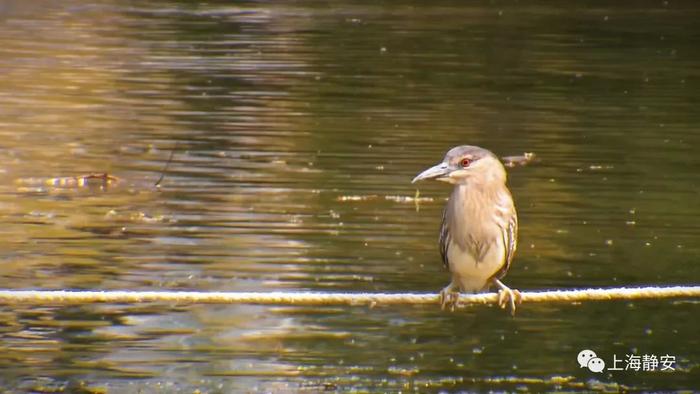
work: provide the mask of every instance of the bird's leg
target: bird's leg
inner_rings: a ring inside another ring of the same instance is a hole
[[[494,279],[494,283],[499,287],[498,298],[498,303],[501,308],[505,308],[507,303],[509,303],[511,314],[514,315],[516,308],[516,303],[519,304],[522,302],[522,298],[521,294],[519,290],[512,290],[504,284],[498,279]]]
[[[442,310],[449,309],[450,311],[454,311],[455,307],[458,302],[460,294],[459,290],[459,286],[452,281],[451,283],[440,291],[440,302]]]

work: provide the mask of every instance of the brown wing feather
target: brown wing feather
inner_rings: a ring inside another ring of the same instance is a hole
[[[443,263],[446,268],[449,268],[448,254],[448,250],[450,241],[450,237],[449,230],[447,222],[447,206],[443,211],[441,227],[440,228],[439,245],[440,253]]]
[[[508,270],[513,260],[517,247],[517,243],[518,223],[517,216],[514,211],[512,216],[509,221],[508,226],[506,233],[505,245],[506,245],[506,265],[505,269]]]
[[[517,240],[518,224],[517,215],[514,210],[513,213],[509,219],[506,227],[503,232],[503,241],[505,248],[505,261],[503,266],[494,276],[495,278],[500,279],[507,273],[514,258],[515,252],[517,248]]]

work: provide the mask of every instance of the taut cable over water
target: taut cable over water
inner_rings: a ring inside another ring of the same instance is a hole
[[[441,295],[433,293],[335,293],[313,292],[210,292],[188,291],[112,291],[25,290],[0,290],[0,303],[9,304],[54,305],[96,303],[131,303],[170,302],[192,304],[247,304],[270,305],[366,305],[372,306],[397,305],[439,304]],[[683,286],[661,287],[650,286],[649,287],[532,291],[521,293],[523,303],[543,303],[628,300],[679,298],[700,298],[700,286]],[[462,307],[472,304],[497,304],[499,297],[497,293],[483,293],[479,294],[461,294],[456,305]]]

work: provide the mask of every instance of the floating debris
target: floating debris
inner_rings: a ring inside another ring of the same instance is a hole
[[[385,195],[383,200],[403,203],[426,202],[432,202],[436,200],[431,197],[419,197],[417,194],[415,197],[411,196],[391,195]],[[335,199],[342,202],[363,201],[375,200],[381,197],[377,195],[367,195],[363,196],[359,195],[345,195],[343,196],[339,196]]]
[[[114,209],[112,209],[105,214],[105,218],[111,220],[118,222],[145,223],[149,224],[156,223],[173,223],[177,221],[174,218],[168,215],[150,215],[140,211],[136,212],[119,212]]]
[[[535,153],[531,152],[526,152],[522,155],[506,156],[502,157],[503,162],[506,167],[524,166],[528,164],[536,159]]]
[[[343,195],[345,196],[340,196],[335,199],[338,201],[344,202],[347,201],[366,201],[370,200],[375,199],[379,196],[375,195],[368,195],[364,196],[358,195]]]
[[[418,374],[421,370],[417,367],[409,366],[410,367],[389,366],[386,371],[390,374],[398,375],[408,377]]]
[[[386,195],[385,200],[403,203],[426,202],[432,202],[436,200],[431,197],[421,197],[417,196],[413,197],[409,196]]]
[[[120,179],[107,173],[91,173],[85,175],[70,177],[40,178],[21,178],[16,181],[17,184],[23,187],[31,187],[38,188],[42,186],[48,186],[54,188],[82,188],[87,187],[91,188],[95,187],[104,188],[114,185],[121,181]]]
[[[590,165],[587,169],[591,171],[600,171],[614,169],[614,165],[603,165],[593,164],[595,165]],[[580,173],[586,171],[586,168],[577,168],[576,171]]]

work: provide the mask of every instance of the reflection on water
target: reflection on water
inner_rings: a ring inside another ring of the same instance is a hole
[[[541,161],[508,170],[521,222],[520,248],[507,283],[522,289],[697,283],[698,276],[697,171],[698,52],[694,32],[698,9],[675,4],[588,5],[566,10],[538,4],[361,4],[338,8],[312,3],[215,3],[203,5],[172,1],[147,3],[9,1],[0,5],[0,244],[4,288],[387,291],[438,291],[448,280],[437,255],[437,227],[447,190],[443,185],[423,184],[418,202],[411,179],[418,171],[440,159],[448,148],[463,143],[482,145],[503,156],[535,151]],[[341,390],[401,391],[446,389],[499,390],[593,390],[698,388],[697,303],[666,302],[524,305],[514,320],[496,308],[481,307],[453,314],[426,307],[375,308],[151,305],[2,306],[0,382],[26,390],[91,387],[117,390],[296,391]],[[576,354],[587,347],[602,355],[673,354],[679,362],[674,373],[622,372],[595,375],[577,367]],[[120,181],[106,187],[73,187],[45,180],[93,173],[114,175]],[[162,187],[153,186],[171,150],[178,148]]]

